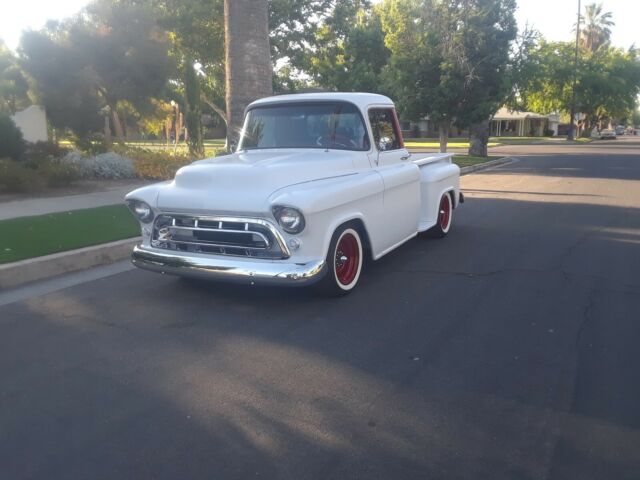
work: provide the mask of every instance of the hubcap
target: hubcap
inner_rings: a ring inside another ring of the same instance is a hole
[[[336,249],[335,262],[336,279],[343,285],[348,285],[352,283],[356,276],[358,271],[360,256],[358,241],[352,233],[347,233],[341,237]]]
[[[448,194],[444,194],[441,199],[439,211],[439,224],[441,229],[446,231],[448,229],[451,213],[451,207],[450,198]]]

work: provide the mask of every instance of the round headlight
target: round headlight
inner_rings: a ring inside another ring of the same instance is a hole
[[[149,205],[145,202],[137,200],[129,200],[127,203],[129,208],[133,214],[140,222],[144,223],[148,223],[152,221],[154,216],[153,211]]]
[[[285,232],[295,234],[302,232],[305,227],[305,219],[301,212],[294,208],[288,207],[275,207],[273,211],[276,219]]]

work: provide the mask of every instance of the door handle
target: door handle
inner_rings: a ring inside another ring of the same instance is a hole
[[[411,156],[412,154],[410,153],[406,155],[399,158],[403,161],[408,160]]]

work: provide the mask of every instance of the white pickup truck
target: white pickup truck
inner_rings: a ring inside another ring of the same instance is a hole
[[[247,108],[244,126],[236,151],[228,155],[198,161],[179,170],[174,180],[143,187],[128,194],[125,201],[141,224],[142,242],[133,250],[132,261],[138,267],[164,273],[258,284],[305,285],[320,282],[328,290],[338,294],[348,293],[358,284],[365,258],[376,260],[418,234],[426,231],[437,237],[444,237],[451,228],[454,209],[465,200],[459,189],[459,167],[452,163],[452,154],[411,155],[405,148],[393,102],[385,96],[362,93],[316,93],[269,97],[254,102]]]

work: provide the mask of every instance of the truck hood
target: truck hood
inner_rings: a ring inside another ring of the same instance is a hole
[[[290,185],[351,174],[355,172],[353,164],[353,155],[364,154],[359,152],[317,149],[275,149],[268,150],[244,151],[221,157],[198,161],[179,170],[173,182],[167,184],[160,189],[157,199],[157,207],[165,211],[202,213],[202,212],[258,214],[269,210],[268,199],[273,192]]]

